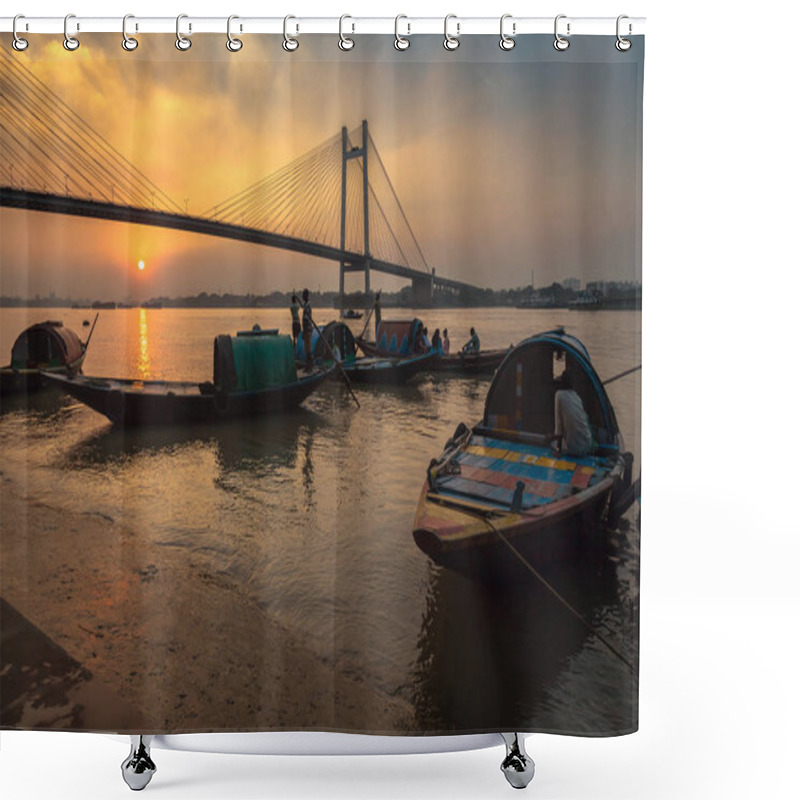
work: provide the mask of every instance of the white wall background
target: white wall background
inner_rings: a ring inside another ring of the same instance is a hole
[[[655,799],[797,797],[797,776],[792,767],[799,740],[795,718],[800,712],[796,656],[800,625],[798,487],[797,319],[800,315],[797,124],[795,37],[798,29],[798,7],[719,3],[582,2],[493,5],[484,0],[390,2],[386,0],[348,0],[347,6],[307,0],[275,5],[239,0],[233,6],[214,0],[81,1],[26,0],[3,14],[62,15],[239,15],[458,15],[615,16],[621,13],[648,16],[645,72],[644,261],[644,487],[640,733],[607,741],[535,735],[528,741],[538,772],[527,793],[540,799],[573,798]],[[460,798],[509,797],[511,792],[498,770],[501,749],[471,753],[402,757],[305,758],[202,755],[155,751],[159,770],[146,795],[171,800],[213,798]],[[3,732],[0,744],[0,790],[6,799],[129,797],[118,770],[128,748],[107,738],[72,734]]]

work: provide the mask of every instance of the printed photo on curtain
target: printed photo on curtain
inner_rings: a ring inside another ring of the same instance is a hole
[[[225,48],[225,37],[199,37],[183,52],[169,35],[150,34],[134,49],[122,49],[119,34],[87,34],[72,52],[56,37],[40,37],[24,52],[0,46],[0,351],[2,355],[0,569],[0,728],[143,733],[314,730],[396,735],[512,731],[604,736],[633,732],[638,724],[642,109],[644,37],[621,51],[614,36],[578,36],[562,51],[548,35],[519,36],[513,49],[501,49],[496,36],[468,36],[451,52],[435,36],[412,37],[408,49],[396,49],[390,36],[360,35],[348,51],[331,35],[302,36],[292,52],[274,35],[243,37],[242,47]]]

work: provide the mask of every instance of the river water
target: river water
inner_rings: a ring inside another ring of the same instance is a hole
[[[636,724],[635,693],[628,668],[532,580],[499,589],[478,585],[433,565],[412,541],[412,522],[427,466],[459,423],[479,420],[491,379],[423,375],[407,386],[357,388],[361,409],[357,410],[340,383],[326,384],[296,412],[274,418],[160,430],[120,430],[78,402],[50,393],[29,406],[4,399],[0,424],[3,477],[35,499],[76,512],[101,514],[136,531],[149,548],[183,548],[198,562],[228,573],[276,622],[301,635],[310,649],[339,670],[414,705],[419,728],[433,730],[489,728],[512,712],[523,727],[591,732],[628,730]],[[212,379],[213,336],[253,327],[290,329],[288,311],[273,309],[122,309],[101,312],[84,365],[85,375],[201,381]],[[493,308],[424,311],[385,309],[384,319],[422,317],[430,330],[448,327],[453,347],[461,346],[474,324],[484,348],[501,347],[560,324],[586,344],[598,374],[604,379],[640,363],[641,313],[632,311],[579,312]],[[610,535],[607,564],[588,581],[555,574],[550,580],[566,593],[581,584],[579,594],[568,598],[592,625],[636,660],[638,608],[638,532],[634,505],[621,530]],[[45,319],[60,319],[84,338],[95,313],[86,310],[4,309],[0,318],[0,350],[6,362],[14,339],[26,325]],[[639,372],[607,387],[629,450],[634,453],[634,476],[639,475]],[[318,324],[334,317],[334,310],[316,309]]]

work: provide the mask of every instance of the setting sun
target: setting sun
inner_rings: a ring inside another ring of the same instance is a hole
[[[142,260],[141,259],[138,263],[138,268],[140,271],[144,270],[145,266],[145,262]]]

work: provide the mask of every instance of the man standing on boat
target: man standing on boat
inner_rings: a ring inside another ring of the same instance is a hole
[[[466,344],[462,348],[462,352],[465,354],[477,354],[480,350],[480,340],[473,326],[470,329],[470,338]]]
[[[443,329],[442,350],[442,355],[449,355],[450,349],[450,342],[448,333],[448,329]]]
[[[378,342],[379,330],[382,316],[380,300],[381,290],[378,290],[375,297],[374,304],[375,332],[375,341]]]
[[[306,371],[311,371],[313,367],[312,340],[313,323],[312,310],[308,288],[303,290],[302,327],[304,346],[306,357]]]
[[[573,387],[573,373],[568,367],[556,383],[559,387],[555,393],[555,429],[556,451],[575,456],[585,456],[593,451],[593,441],[591,429],[587,415],[580,397]]]
[[[296,351],[297,342],[302,329],[300,321],[300,311],[301,305],[297,295],[293,293],[291,297],[290,311],[292,320],[292,334],[293,346]]]

